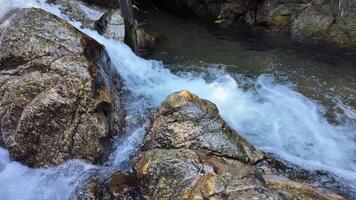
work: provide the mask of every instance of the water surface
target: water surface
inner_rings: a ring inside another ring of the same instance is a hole
[[[19,199],[71,199],[76,186],[94,171],[98,171],[104,176],[114,170],[126,168],[129,157],[135,154],[144,134],[152,109],[156,109],[168,94],[185,88],[216,104],[222,116],[228,124],[258,148],[275,154],[283,159],[309,170],[323,170],[332,174],[344,183],[352,187],[356,185],[355,104],[355,66],[352,57],[295,48],[287,48],[261,43],[248,37],[233,37],[197,24],[190,20],[159,15],[153,15],[147,18],[150,22],[149,29],[163,36],[162,45],[152,56],[155,60],[146,60],[135,55],[128,46],[119,42],[106,39],[94,31],[80,28],[80,23],[71,21],[54,6],[45,4],[43,0],[0,0],[3,9],[0,9],[0,16],[10,8],[35,6],[46,10],[68,21],[81,31],[104,45],[115,67],[124,80],[125,89],[129,94],[124,101],[127,114],[128,126],[124,137],[115,141],[116,148],[109,161],[102,166],[93,166],[81,161],[69,161],[61,166],[42,169],[30,169],[10,159],[6,149],[0,149],[0,199],[8,200]]]

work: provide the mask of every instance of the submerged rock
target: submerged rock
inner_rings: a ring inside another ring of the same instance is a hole
[[[151,127],[148,131],[141,149],[140,153],[136,158],[135,166],[140,182],[141,192],[145,199],[184,199],[188,200],[199,199],[296,199],[344,199],[340,196],[290,179],[285,176],[273,174],[273,170],[263,171],[260,165],[267,157],[261,152],[257,150],[229,127],[221,118],[215,105],[209,101],[201,99],[187,90],[170,94],[161,105],[157,113],[152,120]]]
[[[37,167],[60,164],[70,159],[83,159],[92,163],[99,163],[104,160],[110,149],[110,139],[113,134],[119,134],[122,128],[123,116],[119,94],[121,87],[120,77],[111,66],[110,60],[106,54],[104,47],[92,39],[84,35],[69,24],[53,15],[39,9],[15,9],[1,20],[0,61],[0,125],[4,146],[9,150],[12,159],[19,161],[31,167]]]

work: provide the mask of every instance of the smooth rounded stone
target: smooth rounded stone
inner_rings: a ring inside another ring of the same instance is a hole
[[[96,21],[100,19],[105,13],[109,11],[109,9],[108,8],[104,8],[99,6],[87,3],[85,1],[75,0],[48,0],[48,2],[57,5],[62,13],[72,20],[72,21],[81,22],[82,26],[82,27],[94,29],[95,27]]]
[[[96,23],[96,30],[102,35],[107,38],[117,40],[123,42],[124,42],[125,34],[125,23],[120,10],[116,9],[118,10],[111,10],[104,14]]]
[[[40,167],[60,164],[70,159],[83,159],[91,163],[101,163],[109,153],[111,144],[110,139],[112,135],[121,133],[123,121],[123,113],[119,96],[121,85],[120,77],[114,70],[103,46],[83,34],[61,19],[40,9],[15,9],[0,20],[2,24],[0,31],[2,36],[0,40],[0,126],[4,147],[9,150],[11,158],[32,167]]]
[[[147,150],[157,148],[185,148],[194,149],[216,155],[236,159],[248,163],[255,163],[263,158],[263,153],[261,153],[229,127],[219,114],[217,107],[212,103],[206,100],[201,99],[188,91],[183,91],[170,94],[161,105],[160,109],[154,117],[149,131],[145,138],[144,144],[142,149]]]

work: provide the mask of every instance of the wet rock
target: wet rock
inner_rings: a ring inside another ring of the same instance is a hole
[[[104,1],[88,0],[79,1],[81,0],[49,0],[49,2],[57,5],[62,13],[68,17],[73,21],[77,21],[82,23],[82,27],[96,30],[101,34],[107,38],[125,42],[127,44],[137,53],[144,53],[150,49],[155,43],[155,38],[148,34],[143,30],[135,19],[132,6],[132,1],[130,0]]]
[[[121,11],[119,10],[111,10],[106,13],[97,21],[96,25],[96,29],[99,33],[107,38],[116,40],[124,42],[125,32],[125,25],[123,17],[122,19]]]
[[[135,175],[127,173],[121,172],[116,172],[109,176],[109,178],[107,179],[100,178],[100,175],[94,175],[84,182],[84,184],[76,188],[75,194],[72,198],[79,200],[141,200],[143,199],[137,186],[137,180]]]
[[[121,85],[120,77],[111,66],[110,60],[106,54],[104,47],[92,39],[85,36],[67,23],[53,15],[39,9],[18,9],[11,12],[1,20],[0,61],[0,126],[4,145],[9,151],[12,159],[19,161],[31,167],[37,167],[60,164],[70,159],[83,159],[92,163],[99,163],[104,160],[110,149],[110,137],[121,132],[123,121],[123,113],[119,96]]]
[[[98,6],[94,4],[90,4],[85,2],[86,1],[74,0],[50,0],[47,2],[57,5],[62,13],[63,13],[73,21],[81,22],[83,27],[85,28],[89,28],[94,29],[95,27],[96,21],[98,21],[105,13],[109,11],[109,9]]]
[[[255,196],[258,199],[278,199],[279,195],[266,187],[254,168],[239,161],[212,156],[208,156],[200,152],[184,149],[155,149],[141,153],[137,166],[138,175],[142,178],[142,193],[146,199],[208,199],[212,198],[219,199],[236,199],[236,197],[251,197]],[[237,170],[232,170],[234,168]]]
[[[129,45],[132,49],[133,51],[137,53],[142,54],[146,53],[151,48],[155,45],[155,38],[144,31],[144,30],[139,24],[134,15],[132,0],[120,0],[120,8],[122,15],[124,19],[126,30],[125,35],[125,43]]]
[[[341,48],[352,49],[356,46],[356,5],[350,1],[331,1],[327,0],[309,1],[303,0],[299,1],[281,0],[259,0],[247,1],[237,0],[233,1],[229,0],[212,0],[210,1],[198,0],[193,1],[185,0],[165,1],[163,0],[151,0],[157,7],[182,14],[193,14],[218,24],[222,27],[228,27],[232,25],[238,26],[242,23],[246,23],[256,28],[272,33],[283,34],[293,39],[309,43],[327,44],[336,45]]]
[[[215,105],[209,101],[201,99],[187,90],[170,94],[161,105],[157,113],[152,120],[151,127],[147,133],[139,155],[135,158],[135,166],[140,184],[142,194],[145,199],[185,199],[189,200],[198,199],[298,199],[344,199],[333,193],[319,191],[326,191],[297,181],[293,181],[282,175],[275,175],[275,170],[268,165],[268,157],[248,143],[235,132],[231,130],[221,118]],[[274,179],[270,177],[278,177],[283,179]],[[276,166],[278,161],[274,160]]]
[[[323,190],[319,190],[306,185],[301,183],[292,181],[284,177],[272,176],[263,176],[266,181],[267,185],[271,188],[276,190],[282,194],[287,199],[298,199],[302,200],[306,199],[313,200],[318,200],[322,199],[329,200],[341,200],[345,198],[334,193],[333,193]]]
[[[200,160],[198,154],[193,151],[184,149],[173,150],[157,149],[145,152],[142,152],[138,160],[136,168],[138,175],[141,180],[142,193],[146,199],[182,199],[186,191],[188,191],[200,177],[200,176],[206,172],[213,171],[212,167],[203,164]]]
[[[255,11],[251,11],[254,19],[250,23],[257,26],[262,26],[270,30],[273,30],[279,32],[285,32],[292,35],[293,37],[311,40],[316,40],[338,44],[340,47],[356,46],[356,32],[354,28],[356,24],[356,6],[347,1],[343,2],[335,3],[332,1],[288,1],[266,0],[263,3],[259,4]]]
[[[158,112],[153,119],[153,123],[145,139],[143,149],[147,150],[157,148],[185,148],[194,149],[216,155],[232,158],[243,161],[247,163],[255,163],[263,158],[263,154],[248,143],[225,123],[219,114],[216,106],[212,103],[206,100],[201,99],[195,95],[187,91],[183,91],[170,94],[162,104]]]

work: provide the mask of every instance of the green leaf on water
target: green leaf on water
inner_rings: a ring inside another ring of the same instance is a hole
[[[216,24],[221,24],[226,21],[223,19],[218,19],[213,22]]]
[[[132,7],[138,11],[140,11],[140,10],[137,5],[133,4]]]

